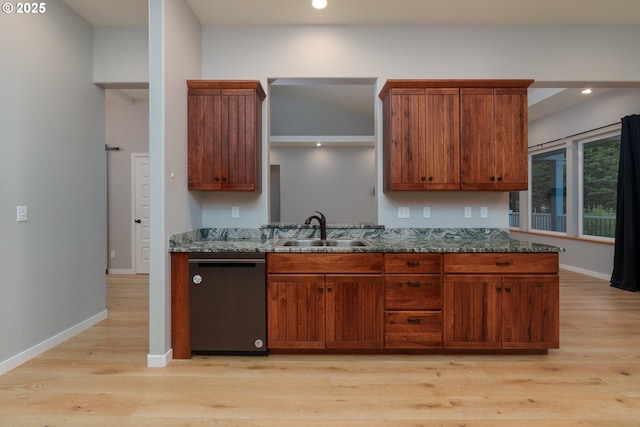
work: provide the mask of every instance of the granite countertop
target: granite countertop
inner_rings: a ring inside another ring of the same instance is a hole
[[[331,225],[327,227],[327,239],[364,239],[372,244],[368,246],[346,247],[286,247],[278,244],[282,239],[299,239],[318,238],[318,231],[315,226],[297,225],[270,225],[257,229],[200,229],[171,236],[169,243],[169,252],[196,253],[234,253],[238,252],[287,253],[365,253],[369,252],[398,253],[439,253],[542,252],[563,252],[565,248],[510,239],[508,231],[500,229],[386,229],[382,226],[366,225]]]

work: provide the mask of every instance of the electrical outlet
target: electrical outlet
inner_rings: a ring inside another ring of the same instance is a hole
[[[431,212],[430,207],[423,207],[423,218],[430,218],[431,216]]]
[[[487,217],[488,219],[488,207],[481,207],[480,210],[480,218],[486,219]]]
[[[464,218],[472,218],[472,208],[470,207],[464,207]]]
[[[110,253],[110,258],[114,258],[116,257],[116,253],[115,250],[111,250]]]
[[[231,217],[234,218],[238,218],[239,216],[239,207],[232,207],[231,210]]]
[[[408,207],[398,207],[398,218],[410,218],[410,208]]]

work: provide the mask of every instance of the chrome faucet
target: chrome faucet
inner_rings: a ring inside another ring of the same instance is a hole
[[[309,225],[313,219],[317,220],[319,224],[320,228],[321,236],[321,240],[325,240],[327,239],[326,232],[326,220],[325,215],[318,211],[314,211],[320,215],[321,216],[313,215],[309,217],[305,220],[305,225]]]

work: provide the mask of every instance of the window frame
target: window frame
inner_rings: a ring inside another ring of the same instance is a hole
[[[616,135],[621,135],[621,122],[610,125],[533,146],[528,148],[528,187],[525,198],[520,191],[520,227],[509,227],[512,231],[559,237],[613,244],[616,238],[589,235],[583,233],[584,189],[583,164],[585,144]],[[561,149],[565,149],[566,171],[566,232],[561,232],[549,230],[532,229],[532,191],[533,183],[532,174],[533,156]],[[524,208],[527,213],[525,217],[523,214]],[[522,204],[526,201],[526,209]]]
[[[527,193],[527,231],[533,233],[563,237],[569,236],[568,230],[570,230],[570,204],[569,200],[570,194],[569,190],[570,186],[571,166],[569,159],[569,148],[565,139],[548,143],[529,151],[528,161],[529,163],[529,183]],[[533,178],[532,174],[533,170],[533,156],[560,150],[564,150],[566,166],[566,177],[567,181],[565,189],[567,193],[565,198],[566,200],[566,218],[565,231],[543,230],[532,228],[533,220],[532,208],[533,202]],[[521,213],[522,216],[522,208]]]
[[[597,141],[614,136],[620,136],[621,132],[621,124],[615,124],[604,129],[600,129],[596,131],[587,132],[579,138],[572,141],[575,146],[578,154],[578,170],[577,177],[578,189],[577,222],[578,226],[577,231],[577,237],[580,239],[602,241],[602,242],[613,243],[616,237],[609,237],[584,234],[584,149],[585,145]]]

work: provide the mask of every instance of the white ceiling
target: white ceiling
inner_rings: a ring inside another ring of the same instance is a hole
[[[636,0],[334,0],[328,0],[328,6],[323,10],[316,10],[311,7],[311,0],[186,0],[203,25],[273,25],[296,24],[640,24],[640,1]],[[62,0],[94,26],[147,25],[147,0]]]

